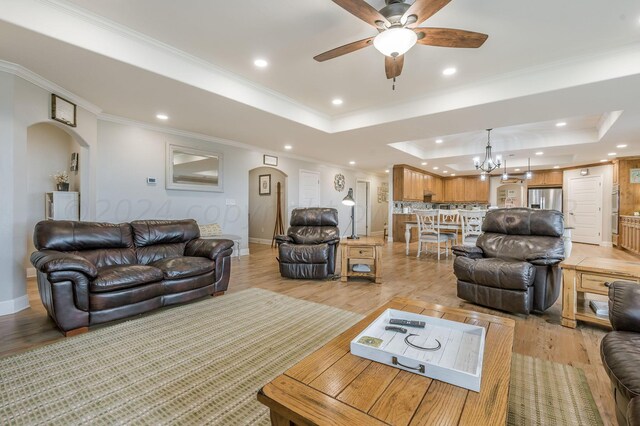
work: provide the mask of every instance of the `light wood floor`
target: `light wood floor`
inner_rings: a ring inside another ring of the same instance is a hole
[[[439,261],[431,254],[416,258],[416,248],[414,243],[410,257],[404,254],[404,244],[388,242],[383,249],[383,284],[374,284],[365,280],[342,283],[338,281],[305,281],[280,278],[275,258],[276,250],[264,245],[250,245],[251,255],[233,260],[229,292],[235,292],[252,287],[258,287],[306,300],[329,305],[364,314],[383,304],[394,296],[402,296],[509,317],[516,320],[514,352],[560,363],[570,364],[584,370],[605,424],[615,424],[614,407],[608,378],[601,364],[598,346],[607,329],[581,324],[574,330],[560,326],[561,302],[559,301],[543,315],[515,316],[469,304],[457,298],[454,278],[452,270],[453,256]],[[0,356],[12,354],[63,338],[47,315],[39,299],[35,282],[31,279],[27,285],[31,308],[13,315],[0,317]],[[622,259],[638,261],[638,257],[616,249],[574,244],[574,254]]]

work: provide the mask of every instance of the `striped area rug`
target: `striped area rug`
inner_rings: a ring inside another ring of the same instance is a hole
[[[311,352],[359,320],[363,316],[327,306],[296,299],[259,289],[250,289],[244,291],[165,310],[126,322],[113,325],[0,360],[0,424],[32,425],[45,424],[149,424],[270,425],[268,410],[255,399],[258,389]],[[582,370],[515,354],[512,365],[508,425],[602,425],[601,420]]]

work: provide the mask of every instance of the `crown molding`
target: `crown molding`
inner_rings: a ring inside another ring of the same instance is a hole
[[[57,94],[81,107],[86,110],[96,115],[101,113],[102,109],[94,104],[79,96],[46,79],[38,74],[20,65],[5,61],[0,60],[0,72],[3,72],[17,76],[49,92]]]

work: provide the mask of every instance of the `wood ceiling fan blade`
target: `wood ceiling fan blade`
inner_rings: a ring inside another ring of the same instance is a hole
[[[394,58],[385,55],[385,69],[387,78],[390,79],[400,76],[403,68],[404,60],[404,55],[401,55]]]
[[[374,37],[369,37],[369,38],[350,43],[333,49],[318,55],[313,58],[317,61],[321,62],[341,56],[359,50],[368,46],[372,45]]]
[[[414,28],[419,38],[417,43],[424,45],[443,47],[460,48],[477,48],[482,46],[487,39],[489,35],[470,31],[446,28]]]
[[[402,17],[401,22],[406,22],[409,20],[407,26],[411,28],[423,22],[432,16],[449,3],[452,0],[416,0],[409,8]],[[409,19],[413,14],[416,17],[415,20]]]
[[[376,22],[380,22],[387,26],[391,26],[387,19],[374,8],[363,0],[333,0],[333,2],[337,4],[350,13],[355,16],[375,27],[380,29],[380,25]]]

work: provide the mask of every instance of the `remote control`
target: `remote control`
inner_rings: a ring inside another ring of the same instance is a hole
[[[390,318],[389,323],[395,325],[400,325],[409,327],[424,328],[425,328],[426,324],[424,321],[405,320],[401,319],[391,319]]]
[[[404,334],[408,331],[406,330],[408,329],[397,326],[387,326],[386,325],[385,330],[389,331],[393,331],[398,332]]]

